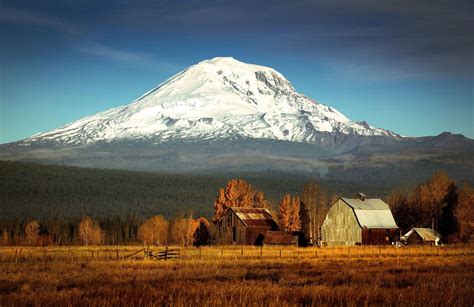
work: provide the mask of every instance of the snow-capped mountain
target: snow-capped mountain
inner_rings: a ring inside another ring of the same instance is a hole
[[[26,140],[26,143],[38,141],[51,141],[63,144],[89,144],[101,141],[136,139],[152,139],[159,142],[172,140],[230,138],[241,137],[245,138],[279,140],[309,143],[314,143],[319,133],[324,132],[365,136],[398,136],[392,132],[373,127],[365,122],[354,122],[333,108],[319,103],[297,92],[284,76],[272,68],[244,63],[229,57],[218,57],[198,63],[175,75],[130,104],[89,116],[49,132],[37,134]]]

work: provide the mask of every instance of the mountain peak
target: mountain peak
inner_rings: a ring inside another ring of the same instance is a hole
[[[312,143],[317,140],[319,132],[366,135],[397,136],[391,132],[373,127],[365,122],[359,123],[350,120],[334,108],[321,104],[297,92],[283,75],[272,68],[241,62],[231,57],[216,57],[196,64],[175,75],[130,104],[87,117],[55,130],[34,136],[27,141],[52,141],[77,144],[92,143],[101,140],[148,138],[158,142],[179,139],[205,139],[242,137],[247,138],[281,140]]]
[[[232,57],[213,57],[215,58],[208,59],[201,62],[199,63],[206,62],[215,64],[222,63],[243,63],[239,61]]]

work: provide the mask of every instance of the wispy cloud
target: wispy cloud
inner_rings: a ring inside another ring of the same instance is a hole
[[[71,21],[35,11],[30,11],[4,7],[0,6],[0,22],[6,22],[27,25],[47,27],[69,35],[73,37],[71,45],[72,49],[85,54],[101,57],[122,64],[134,65],[141,68],[152,69],[159,69],[175,71],[181,68],[177,66],[157,59],[156,55],[147,52],[133,51],[128,51],[115,48],[91,41],[86,38],[92,33],[86,26],[75,23]]]
[[[33,11],[21,10],[13,8],[9,8],[0,6],[0,21],[7,22],[25,24],[41,26],[53,28],[56,30],[69,34],[78,35],[82,34],[86,31],[82,27],[68,21],[62,19],[38,12]]]
[[[76,50],[82,53],[90,55],[97,56],[116,62],[138,66],[141,68],[150,69],[160,69],[170,71],[175,71],[181,69],[181,67],[168,62],[158,60],[153,54],[145,52],[135,51],[127,51],[115,48],[94,42],[90,42],[88,43],[83,43],[79,46],[76,47]]]

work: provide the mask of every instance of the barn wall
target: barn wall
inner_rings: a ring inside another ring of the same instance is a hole
[[[321,230],[323,244],[332,245],[353,245],[362,243],[361,227],[360,227],[353,211],[346,203],[339,199],[329,210],[325,220],[323,223]]]
[[[257,244],[260,245],[263,243],[263,239],[265,235],[268,230],[275,230],[270,227],[246,227],[243,223],[232,210],[228,210],[226,214],[216,225],[217,229],[217,244],[222,245],[253,245]],[[235,242],[233,235],[233,229],[235,226]]]
[[[398,239],[398,229],[362,229],[362,244],[367,245],[390,245]]]
[[[217,226],[218,234],[217,243],[223,245],[235,244],[240,245],[245,244],[245,236],[246,234],[245,227],[240,219],[236,215],[232,210],[228,210],[225,216],[218,222]],[[236,234],[235,235],[235,242],[233,239],[233,227],[235,227]]]
[[[408,237],[407,242],[408,245],[435,245],[435,242],[433,241],[424,241],[422,237],[415,231]]]

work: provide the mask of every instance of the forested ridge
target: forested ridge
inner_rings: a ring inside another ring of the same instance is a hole
[[[46,165],[18,162],[0,161],[0,216],[4,219],[19,219],[80,218],[86,215],[93,217],[135,216],[139,218],[146,218],[158,214],[170,218],[181,212],[194,211],[196,215],[209,217],[213,216],[213,203],[221,187],[231,178],[244,178],[256,188],[264,192],[272,207],[276,207],[283,195],[287,193],[299,193],[308,178],[285,173],[247,173],[226,175],[188,175],[72,167],[68,166]],[[359,191],[365,191],[368,195],[382,197],[390,192],[391,187],[381,185],[377,186],[350,182],[326,181],[322,180],[330,193],[351,196]]]
[[[300,177],[285,173],[234,174],[238,179],[220,176],[182,175],[44,165],[16,162],[0,162],[0,226],[2,245],[15,244],[39,245],[58,244],[123,244],[140,242],[160,245],[170,243],[184,245],[209,244],[213,239],[213,225],[209,221],[211,216],[216,220],[230,207],[264,207],[269,209],[283,229],[303,232],[307,242],[315,242],[327,211],[339,195],[351,197],[358,191],[366,192],[368,197],[378,197],[386,199],[401,230],[405,232],[414,227],[434,227],[451,240],[470,241],[473,232],[471,224],[473,195],[472,187],[455,181],[445,172],[437,172],[424,182],[412,187],[406,186],[390,187],[347,182],[326,181],[319,178]]]

